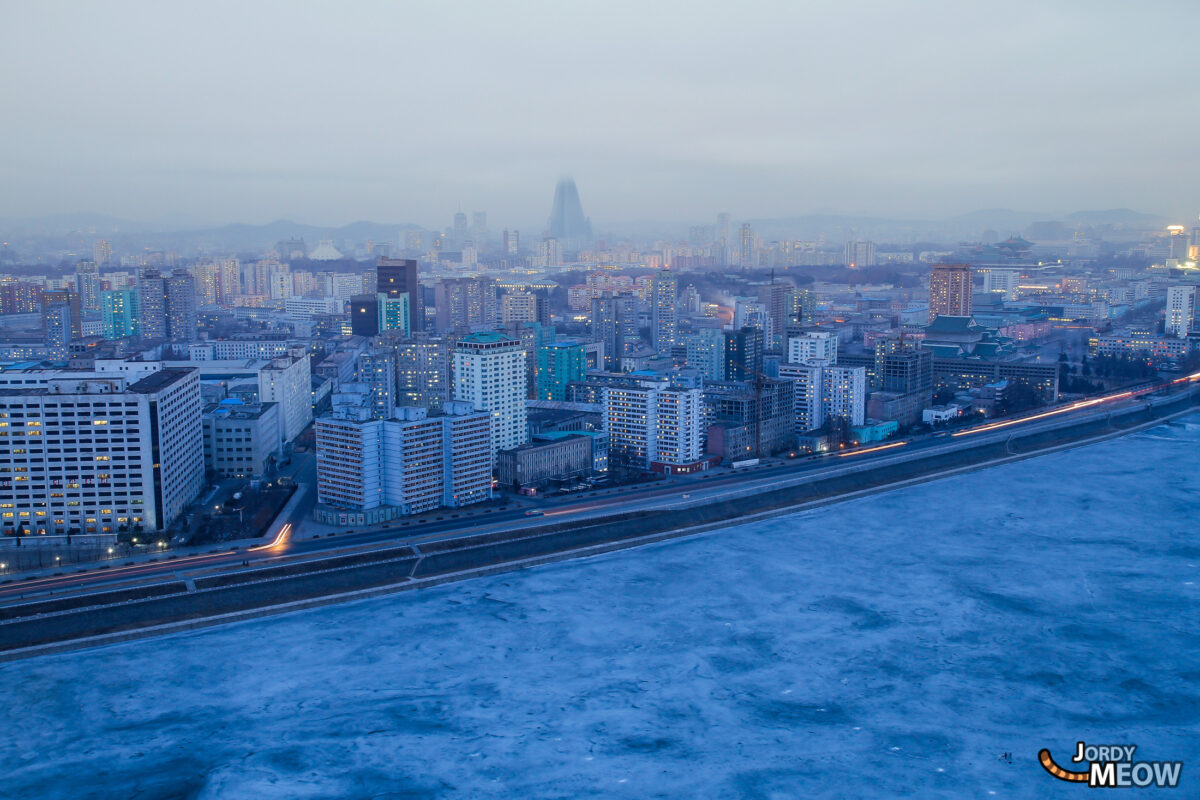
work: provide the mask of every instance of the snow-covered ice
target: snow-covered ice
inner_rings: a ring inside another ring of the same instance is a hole
[[[186,634],[0,665],[5,702],[0,708],[0,798],[83,798],[718,797],[1078,797],[1081,790],[1043,774],[1035,753],[1046,746],[1065,764],[1077,741],[1139,744],[1139,758],[1185,760],[1181,796],[1200,796],[1200,589],[1200,426],[1177,423],[1115,441],[702,536],[421,591]]]

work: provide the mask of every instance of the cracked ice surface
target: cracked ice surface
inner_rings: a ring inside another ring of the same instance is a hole
[[[1067,766],[1076,741],[1138,744],[1140,759],[1184,759],[1184,794],[1194,796],[1200,762],[1200,514],[1200,417],[1118,440],[807,512],[635,550],[216,629],[1,665],[0,796],[17,798],[696,797],[1066,797],[1081,790],[1045,776],[1035,758],[1043,745]]]

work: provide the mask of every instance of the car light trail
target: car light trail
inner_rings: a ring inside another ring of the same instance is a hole
[[[1080,401],[1052,410],[1014,419],[995,422],[952,433],[952,437],[957,437],[996,430],[1014,425],[1022,424],[1102,404],[1121,400],[1150,393],[1169,386],[1200,381],[1200,371],[1168,382],[1138,389],[1124,391],[1116,394]]]
[[[272,542],[247,548],[247,552],[254,551],[258,551],[276,548],[287,542],[289,533],[292,527],[291,523],[287,523],[281,528],[276,537]]]
[[[866,454],[900,447],[908,444],[907,440],[883,445],[837,453],[837,457],[846,457]]]

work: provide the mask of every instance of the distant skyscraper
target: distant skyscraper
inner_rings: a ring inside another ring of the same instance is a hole
[[[469,231],[466,213],[461,212],[457,212],[454,217],[453,235],[456,246],[460,246],[469,236]]]
[[[158,270],[146,269],[140,271],[138,281],[138,289],[141,303],[140,307],[141,315],[140,321],[142,338],[153,340],[165,340],[167,335],[166,291],[165,283]]]
[[[166,281],[166,299],[167,333],[169,340],[176,342],[192,342],[198,338],[195,281],[192,275],[185,270],[176,269]]]
[[[93,246],[93,260],[98,266],[102,266],[110,264],[113,258],[113,254],[111,246],[106,240],[101,239],[96,241]]]
[[[604,345],[605,367],[611,371],[619,371],[624,357],[638,340],[637,312],[635,298],[631,295],[609,295],[593,299],[591,311],[591,334],[593,341],[601,341]]]
[[[720,245],[728,246],[731,236],[731,214],[727,212],[722,212],[717,215],[716,233],[716,240]]]
[[[858,268],[876,265],[875,244],[869,241],[857,241],[851,240],[845,245],[844,256],[845,264],[852,268]]]
[[[72,311],[70,303],[65,301],[45,303],[43,311],[43,318],[45,329],[45,343],[47,347],[47,353],[51,360],[61,361],[67,359],[69,344],[73,340],[72,329]]]
[[[1169,286],[1167,295],[1166,308],[1165,332],[1168,337],[1185,338],[1192,326],[1196,311],[1198,286],[1194,285]]]
[[[472,217],[472,222],[470,230],[470,234],[473,240],[477,242],[482,242],[488,234],[487,217],[487,212],[473,212]]]
[[[757,250],[754,232],[752,226],[748,223],[744,223],[741,228],[740,233],[739,264],[743,269],[749,268],[757,266]]]
[[[52,305],[60,303],[67,303],[70,326],[70,332],[72,339],[82,338],[82,326],[81,303],[79,295],[68,289],[44,290],[41,298],[43,310],[47,309]]]
[[[505,294],[501,300],[501,322],[506,325],[517,322],[532,322],[537,321],[537,296],[527,291],[513,291]]]
[[[655,350],[661,352],[669,348],[676,343],[676,302],[677,282],[675,276],[665,269],[654,274],[651,280],[652,345]]]
[[[436,326],[439,332],[448,332],[460,328],[468,328],[472,326],[492,326],[496,324],[498,312],[498,303],[495,282],[489,278],[442,279],[435,287]]]
[[[973,284],[972,268],[966,264],[943,264],[933,266],[930,277],[929,321],[932,322],[938,316],[971,316],[973,309],[972,282]]]
[[[772,351],[782,350],[784,336],[787,325],[794,320],[792,295],[793,287],[787,283],[772,283],[758,287],[758,297],[765,307],[766,312],[765,341],[765,348]]]
[[[569,248],[576,249],[582,244],[591,241],[593,234],[590,220],[584,216],[576,184],[572,178],[564,178],[557,183],[552,211],[548,223],[548,228],[551,236],[568,243]]]
[[[503,250],[506,255],[515,255],[519,253],[519,231],[505,229],[503,233]]]
[[[381,257],[377,260],[376,271],[376,291],[394,299],[404,292],[409,295],[410,322],[412,331],[420,331],[425,329],[425,309],[422,290],[418,278],[417,261],[412,259],[397,259]]]
[[[100,310],[100,294],[102,290],[102,284],[96,261],[80,261],[76,266],[76,279],[77,291],[80,297],[82,312],[95,312]]]

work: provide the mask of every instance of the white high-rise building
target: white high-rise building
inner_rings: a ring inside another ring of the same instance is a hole
[[[795,381],[794,401],[795,405],[795,430],[798,435],[820,428],[828,418],[842,418],[850,425],[861,425],[865,423],[866,371],[864,367],[840,367],[824,361],[813,360],[802,364],[781,364],[778,377]]]
[[[289,355],[274,359],[259,372],[259,400],[263,402],[275,402],[280,404],[283,415],[284,437],[289,441],[299,435],[312,420],[312,393],[309,354],[302,348],[294,348]]]
[[[667,378],[649,378],[622,385],[604,387],[603,394],[604,430],[608,433],[611,456],[641,469],[659,470],[670,473],[682,467],[691,467],[701,461],[704,429],[702,389],[695,385],[672,385]]]
[[[1168,337],[1185,338],[1192,326],[1195,315],[1197,299],[1197,285],[1178,285],[1169,287],[1167,292],[1166,309],[1165,332]]]
[[[501,322],[506,325],[519,322],[532,322],[537,320],[537,296],[527,291],[512,291],[505,293],[501,299]]]
[[[415,514],[441,507],[459,507],[491,498],[490,416],[485,412],[476,412],[469,403],[448,402],[443,411],[430,414],[425,408],[399,407],[390,419],[373,418],[369,391],[365,386],[349,384],[333,397],[333,412],[318,419],[315,423],[318,501],[331,509],[317,512],[320,519],[348,524],[378,521],[399,514]]]
[[[818,360],[836,364],[837,358],[838,338],[835,333],[823,332],[807,332],[788,339],[787,362],[791,364],[803,364],[809,361]]]
[[[653,275],[651,281],[651,323],[652,347],[660,353],[668,349],[676,343],[676,305],[677,283],[675,276],[665,269]]]
[[[853,241],[846,242],[844,253],[844,263],[851,268],[858,268],[876,265],[875,243],[868,241]]]
[[[204,486],[204,453],[201,422],[201,398],[198,372],[187,369],[163,369],[138,377],[115,373],[44,370],[7,370],[0,374],[0,516],[0,529],[7,533],[22,528],[30,535],[79,533],[116,535],[121,530],[160,530],[175,519]]]
[[[1004,301],[1013,301],[1017,299],[1017,292],[1020,281],[1020,270],[1016,269],[996,268],[985,268],[978,271],[983,273],[983,289],[985,293],[1002,293]]]
[[[476,410],[489,412],[491,416],[491,443],[493,459],[497,451],[513,448],[528,441],[526,404],[527,392],[526,350],[520,341],[498,333],[474,333],[457,342],[453,358],[454,400],[473,403]]]

